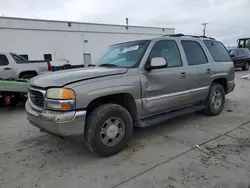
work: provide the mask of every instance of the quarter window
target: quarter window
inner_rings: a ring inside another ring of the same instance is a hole
[[[181,42],[185,52],[188,63],[189,66],[204,64],[208,63],[208,61],[204,51],[203,50],[201,46],[198,42],[192,41],[183,41]]]
[[[231,59],[228,53],[228,52],[222,43],[217,41],[213,41],[205,40],[204,42],[207,48],[212,56],[213,60],[216,62],[222,62],[231,61]]]
[[[178,47],[175,41],[171,40],[163,40],[156,42],[156,43],[152,49],[150,54],[149,57],[151,59],[154,57],[161,57],[165,58],[168,64],[167,68],[168,67],[177,67],[182,66],[181,56],[180,55]]]

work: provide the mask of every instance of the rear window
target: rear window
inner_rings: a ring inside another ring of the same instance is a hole
[[[225,47],[222,43],[217,41],[213,41],[205,40],[204,42],[207,48],[212,56],[213,60],[216,62],[222,62],[231,61],[231,59],[228,52]]]

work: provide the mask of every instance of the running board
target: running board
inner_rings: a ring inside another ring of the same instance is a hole
[[[206,107],[202,104],[200,104],[198,105],[192,106],[177,110],[162,114],[147,118],[143,119],[139,121],[138,127],[146,127],[162,123],[174,118],[180,116],[196,112],[197,111],[204,109]]]

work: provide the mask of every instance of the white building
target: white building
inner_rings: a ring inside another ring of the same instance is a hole
[[[75,22],[42,20],[18,18],[0,17],[0,52],[13,52],[28,57],[29,60],[41,60],[45,59],[48,60],[52,59],[52,65],[61,65],[66,63],[75,64],[89,63],[97,59],[106,49],[109,45],[121,42],[140,39],[145,39],[166,34],[174,34],[174,28],[145,27],[139,26],[115,25],[107,24],[85,23]]]

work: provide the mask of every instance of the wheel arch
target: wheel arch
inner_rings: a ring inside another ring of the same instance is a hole
[[[130,114],[134,122],[135,121],[137,120],[137,108],[136,103],[134,98],[131,94],[127,93],[120,93],[116,94],[113,94],[99,97],[94,99],[88,104],[86,109],[87,113],[87,118],[89,115],[94,109],[103,104],[110,103],[112,103],[120,105],[124,107]]]
[[[229,92],[228,91],[227,79],[223,77],[219,78],[215,78],[212,82],[211,84],[216,83],[220,84],[220,86],[221,84],[224,89],[225,93]]]
[[[20,72],[18,78],[20,78],[25,75],[28,74],[34,74],[32,75],[36,76],[39,74],[34,70],[26,70],[28,71],[24,71]]]

